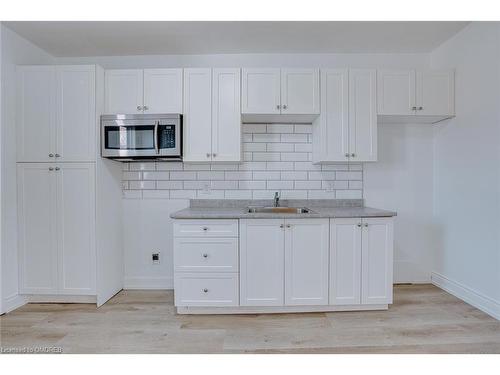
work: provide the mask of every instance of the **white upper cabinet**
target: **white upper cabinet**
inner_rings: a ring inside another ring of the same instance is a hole
[[[95,79],[95,66],[57,66],[56,119],[56,161],[90,161],[95,160],[96,142]]]
[[[349,155],[350,161],[358,162],[377,161],[377,125],[376,102],[376,74],[375,70],[367,69],[351,69],[349,72]]]
[[[353,305],[361,303],[361,219],[352,218],[330,219],[330,269],[329,292],[329,303],[332,305]]]
[[[128,114],[143,113],[143,69],[124,69],[122,70],[105,70],[105,112],[108,114]]]
[[[391,304],[393,300],[393,218],[363,218],[362,243],[362,277],[361,300],[362,304]]]
[[[280,114],[280,94],[281,89],[280,76],[280,69],[268,68],[251,68],[249,69],[242,69],[242,113],[255,114]]]
[[[213,78],[212,82],[213,86],[212,115],[212,159],[215,161],[241,161],[241,134],[240,79],[240,69],[228,69],[213,69]]]
[[[416,100],[417,114],[429,116],[446,115],[452,116],[455,114],[454,103],[454,75],[453,71],[447,70],[432,70],[420,71],[419,69],[416,73]]]
[[[22,66],[18,67],[17,116],[17,162],[80,161],[95,161],[96,153],[96,120],[95,77],[96,67],[92,65],[75,66]]]
[[[183,160],[188,162],[193,161],[211,161],[212,157],[211,139],[212,125],[212,73],[210,68],[193,68],[184,70],[184,101],[183,118],[184,140],[184,153]]]
[[[281,113],[285,114],[319,114],[320,101],[319,98],[319,69],[281,69]]]
[[[313,163],[344,162],[349,161],[356,162],[377,161],[377,127],[376,104],[376,77],[375,70],[369,69],[326,69],[321,71],[321,114],[313,123]]]
[[[182,69],[120,69],[118,70],[106,70],[105,75],[105,112],[109,114],[165,113],[182,113]]]
[[[329,253],[329,219],[287,219],[285,222],[285,305],[328,305],[328,278],[329,269],[328,265]]]
[[[95,163],[62,163],[57,166],[58,170],[54,170],[54,175],[57,181],[57,232],[59,275],[59,294],[84,295],[95,295],[96,274],[95,213]]]
[[[377,91],[378,115],[412,115],[415,111],[416,80],[415,75],[415,71],[411,69],[401,69],[397,70],[377,70]]]
[[[183,160],[187,162],[239,162],[241,158],[241,121],[240,98],[240,69],[225,68],[219,69],[211,69],[195,68],[184,70],[184,116],[183,120],[184,126],[184,155]]]
[[[27,294],[55,294],[58,290],[58,269],[57,246],[56,217],[56,181],[54,177],[54,168],[52,163],[17,163],[18,191],[18,223],[19,273],[20,293]]]
[[[52,161],[56,152],[56,139],[55,135],[56,129],[56,71],[54,66],[20,66],[17,70],[17,98],[16,102],[17,106],[16,112],[17,130],[17,160],[26,162],[29,161]]]
[[[282,306],[284,302],[284,223],[282,219],[240,219],[240,306]]]
[[[144,113],[182,113],[182,88],[183,82],[182,69],[144,69]]]
[[[407,122],[424,123],[433,123],[455,116],[454,101],[454,72],[450,70],[421,70],[405,69],[403,70],[378,70],[377,75],[377,95],[379,120],[383,122],[403,123]]]

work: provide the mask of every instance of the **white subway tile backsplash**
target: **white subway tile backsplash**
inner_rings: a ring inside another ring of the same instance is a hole
[[[177,171],[173,172],[170,172],[170,179],[173,180],[196,180],[197,178],[197,172],[187,171]]]
[[[253,155],[253,160],[256,161],[280,161],[280,155],[283,155],[279,153],[265,152],[254,152]]]
[[[161,171],[146,171],[141,175],[143,176],[142,179],[145,180],[169,180],[169,172]]]
[[[224,180],[225,176],[225,172],[223,171],[204,171],[200,172],[197,172],[197,179],[200,180]]]
[[[287,189],[289,190],[294,188],[294,184],[293,181],[267,181],[267,189],[270,190],[276,190]]]
[[[272,199],[275,191],[279,191],[283,199],[304,199],[363,198],[363,163],[342,163],[318,165],[312,165],[312,124],[243,124],[242,148],[243,163],[214,162],[210,163],[153,162],[139,162],[123,163],[122,181],[123,197],[129,199],[190,199],[194,198],[207,199]]]

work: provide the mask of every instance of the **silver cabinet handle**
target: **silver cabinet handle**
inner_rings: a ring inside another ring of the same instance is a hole
[[[284,224],[280,224],[280,228],[284,228]]]
[[[57,158],[61,156],[60,154],[56,153],[55,156]]]
[[[208,227],[203,227],[203,229],[202,227],[203,231],[208,231]]]
[[[158,137],[158,133],[159,121],[155,121],[154,130],[154,146],[156,154],[159,154]]]
[[[137,110],[140,111],[144,108],[141,106],[137,106]]]
[[[355,157],[357,155],[355,153],[351,153],[351,157]]]
[[[283,105],[283,109],[287,110],[285,109],[287,109],[287,105]]]
[[[217,153],[213,153],[212,156],[215,157],[217,156]]]
[[[364,226],[367,227],[370,225],[367,223],[365,223]]]
[[[357,227],[361,227],[362,225],[363,224],[359,223],[358,222]]]
[[[291,228],[291,224],[287,224],[286,226],[287,228]]]
[[[277,105],[276,108],[277,109],[279,110],[281,107],[280,105]]]
[[[49,171],[53,171],[55,169],[53,167],[49,167],[48,169]]]
[[[48,156],[50,157],[54,157],[54,154],[53,153],[49,153]]]
[[[60,167],[55,167],[55,170],[58,171],[60,170]]]
[[[418,107],[414,106],[410,109],[413,110],[417,110],[417,108]]]
[[[417,108],[419,109],[417,110],[423,110],[423,107],[421,106]]]
[[[345,157],[349,157],[350,154],[349,153],[345,153]]]
[[[208,258],[208,254],[206,253],[204,253],[203,256],[204,258]]]
[[[143,110],[148,110],[149,109],[148,106],[143,106]]]
[[[210,155],[210,153],[206,153],[206,157],[209,158],[210,158],[211,153]]]
[[[208,293],[208,290],[209,289],[205,288],[202,290],[204,293]]]

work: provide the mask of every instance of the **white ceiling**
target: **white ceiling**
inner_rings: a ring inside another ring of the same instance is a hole
[[[299,53],[412,53],[429,52],[451,37],[466,26],[469,22],[202,22],[166,21],[164,22],[4,22],[6,26],[56,57],[182,54]]]

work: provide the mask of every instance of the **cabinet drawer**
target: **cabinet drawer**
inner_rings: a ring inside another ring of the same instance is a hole
[[[174,224],[174,236],[177,237],[238,237],[238,220],[177,220]]]
[[[213,273],[175,273],[175,306],[239,306],[238,281],[238,275],[234,273],[217,274]]]
[[[238,238],[174,238],[174,258],[175,272],[238,272]]]

